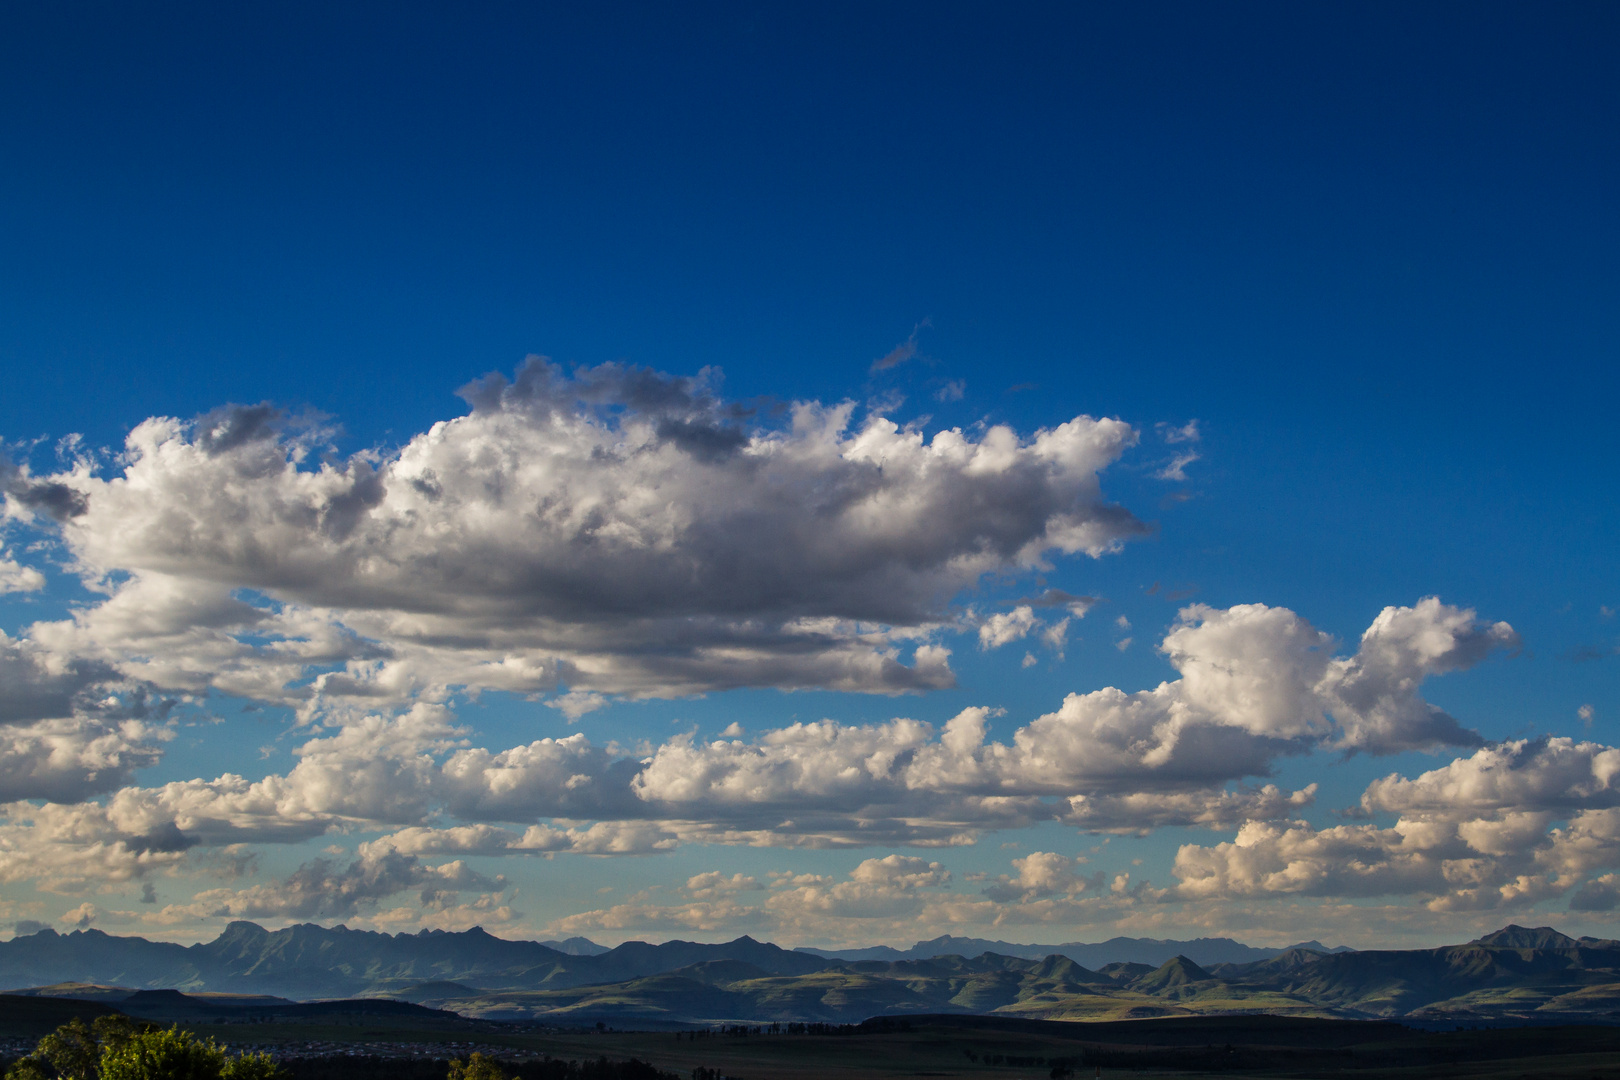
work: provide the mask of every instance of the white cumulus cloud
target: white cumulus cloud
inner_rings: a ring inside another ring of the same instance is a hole
[[[953,428],[928,437],[876,415],[855,426],[851,405],[795,404],[784,425],[766,426],[715,396],[708,373],[685,379],[611,365],[567,374],[536,359],[509,381],[493,375],[464,389],[471,414],[436,424],[394,452],[332,456],[320,428],[297,424],[265,406],[223,409],[193,422],[153,417],[130,432],[119,469],[104,477],[86,461],[57,476],[11,484],[8,506],[59,492],[59,528],[83,570],[113,595],[54,632],[59,647],[101,656],[160,686],[215,686],[271,698],[319,664],[333,666],[312,687],[325,697],[404,700],[436,684],[537,693],[568,686],[564,709],[596,702],[586,695],[675,696],[749,685],[897,693],[950,685],[953,677],[937,646],[902,651],[920,629],[950,621],[949,600],[988,574],[1040,567],[1051,553],[1103,555],[1145,528],[1103,497],[1097,476],[1137,440],[1129,424],[1082,416],[1026,436],[997,425],[974,437]]]

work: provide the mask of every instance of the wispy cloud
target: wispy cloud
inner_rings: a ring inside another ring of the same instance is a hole
[[[892,369],[901,365],[916,357],[918,353],[918,336],[921,330],[931,325],[931,321],[925,318],[914,326],[907,338],[883,356],[873,361],[869,370],[873,374]]]
[[[1155,472],[1154,476],[1158,479],[1177,482],[1185,482],[1188,478],[1185,472],[1185,467],[1201,459],[1201,455],[1190,451],[1174,455],[1170,462]]]

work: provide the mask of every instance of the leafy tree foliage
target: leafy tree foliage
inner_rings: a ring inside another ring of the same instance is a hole
[[[496,1062],[485,1057],[482,1053],[473,1052],[466,1062],[451,1060],[447,1080],[508,1080]]]
[[[106,1049],[100,1061],[100,1080],[221,1080],[226,1060],[225,1052],[211,1039],[205,1042],[177,1028],[140,1033],[120,1047]]]
[[[267,1053],[231,1057],[211,1039],[204,1041],[176,1027],[167,1030],[142,1028],[124,1016],[103,1016],[89,1026],[77,1017],[40,1040],[35,1053],[15,1063],[6,1073],[6,1080],[241,1080],[285,1080],[287,1075]]]
[[[269,1053],[263,1052],[252,1054],[244,1054],[227,1060],[220,1074],[222,1080],[287,1080],[288,1074]]]

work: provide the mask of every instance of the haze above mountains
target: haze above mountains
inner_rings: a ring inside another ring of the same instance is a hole
[[[1620,1018],[1620,942],[1512,926],[1469,943],[1427,950],[1329,951],[1314,944],[1264,951],[1222,937],[1180,942],[1130,938],[1047,947],[945,937],[879,956],[792,951],[744,937],[722,944],[629,942],[609,950],[583,939],[550,943],[502,940],[480,930],[393,935],[304,924],[270,932],[250,922],[235,922],[214,940],[187,947],[89,930],[62,935],[48,930],[0,943],[0,984],[31,993],[137,1004],[156,989],[210,994],[216,1008],[263,1008],[267,995],[296,999],[388,997],[478,1017],[577,1024],[606,1019],[621,1025],[675,1025],[737,1021],[857,1021],[876,1015],[968,1012],[1072,1021],[1232,1013],[1529,1022]]]

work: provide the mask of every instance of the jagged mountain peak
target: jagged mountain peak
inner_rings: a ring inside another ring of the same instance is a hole
[[[1579,942],[1549,927],[1526,928],[1515,924],[1511,924],[1499,930],[1476,939],[1471,943],[1489,947],[1518,949],[1567,950],[1579,947]]]
[[[1314,939],[1307,941],[1299,942],[1283,950],[1284,953],[1303,950],[1324,954],[1333,954],[1357,951],[1352,948],[1343,945],[1330,947],[1318,940]]]
[[[1162,964],[1159,971],[1185,973],[1196,979],[1207,979],[1209,976],[1207,971],[1199,965],[1184,955],[1178,955]]]
[[[603,954],[612,951],[609,947],[600,945],[590,939],[580,936],[575,936],[562,940],[547,940],[540,943],[557,951],[570,955],[591,956]]]
[[[1053,979],[1069,983],[1080,984],[1101,982],[1106,983],[1111,981],[1108,977],[1091,970],[1065,956],[1053,953],[1037,963],[1030,973],[1038,977]]]
[[[1132,984],[1133,988],[1139,989],[1149,992],[1209,980],[1213,977],[1204,969],[1185,956],[1179,955],[1169,960],[1152,972],[1139,978]]]

